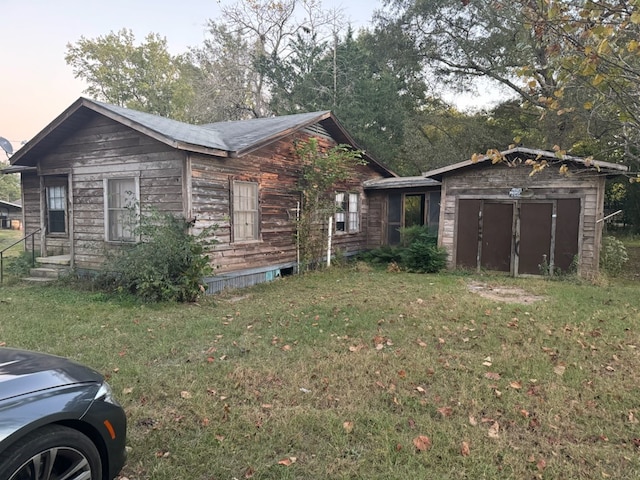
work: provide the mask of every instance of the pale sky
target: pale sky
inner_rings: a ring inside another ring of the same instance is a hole
[[[208,19],[219,17],[220,0],[0,0],[0,136],[11,141],[15,152],[23,141],[28,141],[83,94],[84,85],[73,77],[72,69],[64,60],[67,44],[77,42],[81,36],[92,39],[125,28],[131,29],[139,42],[150,32],[166,37],[171,54],[185,53],[189,46],[199,46],[205,37],[205,24]],[[341,8],[354,27],[368,26],[374,10],[382,6],[381,0],[321,0],[324,8]],[[229,0],[222,0],[223,4],[235,3]]]

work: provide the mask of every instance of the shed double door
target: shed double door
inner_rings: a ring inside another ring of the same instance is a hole
[[[492,201],[476,199],[460,199],[458,210],[458,224],[456,246],[456,265],[461,267],[509,272],[513,274],[540,274],[542,265],[567,271],[578,251],[578,236],[580,212],[580,199],[561,199],[538,202],[517,200],[513,201]]]

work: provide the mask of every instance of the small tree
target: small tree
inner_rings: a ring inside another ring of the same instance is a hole
[[[340,182],[347,180],[354,166],[366,164],[365,160],[361,158],[361,153],[345,145],[338,145],[322,151],[317,138],[310,138],[309,140],[298,142],[295,147],[295,152],[302,163],[302,174],[300,184],[300,190],[302,194],[302,208],[298,219],[297,240],[303,269],[308,269],[317,264],[323,252],[327,221],[336,211],[335,193],[334,188]]]
[[[184,302],[193,301],[205,291],[201,280],[212,271],[205,248],[212,242],[205,240],[211,235],[211,229],[207,229],[194,236],[189,231],[191,223],[182,218],[170,214],[153,211],[150,215],[141,217],[136,232],[142,240],[134,245],[124,247],[113,255],[107,262],[99,279],[102,284],[115,291],[124,291],[139,297],[145,301],[177,301]]]

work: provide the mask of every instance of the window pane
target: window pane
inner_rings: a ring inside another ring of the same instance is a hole
[[[126,179],[111,179],[107,181],[108,201],[108,226],[108,239],[111,241],[135,241],[135,229],[137,225],[137,217],[136,204],[138,200],[136,190],[136,182],[134,178]]]
[[[46,188],[47,194],[47,205],[48,227],[48,231],[51,233],[66,233],[66,217],[65,213],[66,209],[66,186],[50,186]]]
[[[257,183],[245,182],[233,182],[233,223],[234,241],[255,240],[259,239],[258,214],[258,187]]]
[[[349,232],[355,232],[359,231],[359,194],[349,194]]]

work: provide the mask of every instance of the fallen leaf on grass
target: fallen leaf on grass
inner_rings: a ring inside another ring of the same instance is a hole
[[[167,458],[170,456],[170,452],[169,451],[165,451],[161,450],[156,452],[156,457],[159,458]]]
[[[255,471],[252,467],[248,467],[246,471],[245,470],[244,478],[246,479],[250,479],[254,476],[255,472]]]
[[[453,410],[451,407],[447,406],[443,407],[442,407],[437,410],[443,417],[448,417],[452,415]]]
[[[566,370],[566,366],[562,365],[556,365],[558,366],[554,367],[554,371],[557,375],[561,376],[564,375],[564,374]]]
[[[367,347],[366,346],[362,344],[358,345],[350,346],[349,349],[350,352],[358,352],[363,349]]]
[[[514,381],[510,383],[510,387],[514,389],[521,389],[522,387],[522,383],[518,381]]]
[[[293,464],[297,461],[297,458],[295,457],[290,457],[283,459],[278,462],[279,465],[287,466],[287,467]]]
[[[192,398],[192,394],[188,391],[181,391],[180,396],[184,399],[190,399]]]
[[[488,372],[484,374],[485,378],[492,380],[499,380],[501,379],[501,375],[499,373],[493,372]]]
[[[292,347],[291,346],[287,344],[288,345],[284,345],[281,349],[284,351],[291,351],[292,349]]]
[[[430,449],[432,445],[432,443],[429,437],[422,435],[418,436],[413,439],[413,443],[416,448],[418,452],[426,451]]]
[[[470,455],[470,447],[468,442],[464,441],[463,440],[461,447],[461,455],[466,457]]]
[[[132,393],[133,392],[133,388],[132,387],[128,387],[123,389],[123,395],[127,395]]]
[[[352,432],[354,427],[354,423],[350,421],[347,421],[343,422],[343,428],[347,434]]]
[[[491,438],[499,438],[499,430],[500,426],[499,426],[498,422],[494,422],[491,426],[488,431],[488,436]]]

